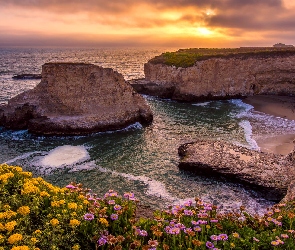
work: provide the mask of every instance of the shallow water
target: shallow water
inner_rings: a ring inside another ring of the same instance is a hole
[[[6,162],[10,164],[18,164],[57,185],[64,186],[72,181],[80,182],[98,194],[102,194],[111,189],[121,192],[133,191],[142,203],[150,205],[154,208],[162,208],[173,203],[179,203],[188,199],[201,198],[208,202],[213,202],[224,209],[238,209],[241,204],[247,207],[250,212],[260,213],[272,203],[258,196],[255,192],[246,190],[238,185],[198,176],[180,171],[177,166],[179,159],[177,151],[181,144],[200,138],[213,139],[224,139],[236,144],[246,146],[253,149],[259,149],[252,137],[252,128],[263,127],[264,133],[294,133],[294,122],[266,115],[262,113],[253,112],[252,107],[237,99],[226,101],[215,101],[191,104],[181,103],[145,96],[154,114],[154,121],[150,127],[142,127],[139,123],[120,131],[100,133],[85,136],[57,137],[45,137],[32,135],[25,131],[10,131],[0,127],[0,162]],[[11,78],[13,74],[26,73],[41,73],[37,69],[45,62],[54,60],[63,61],[78,61],[96,63],[117,69],[127,79],[143,77],[143,63],[160,52],[156,50],[86,50],[48,50],[42,51],[33,49],[28,51],[16,50],[0,51],[0,55],[6,55],[0,65],[1,100],[5,102],[12,96],[24,90],[34,87],[39,81],[33,80],[18,81]]]

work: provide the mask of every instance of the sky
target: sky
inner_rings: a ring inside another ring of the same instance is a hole
[[[25,47],[89,47],[136,46],[145,47],[149,46],[158,47],[229,47],[252,46],[271,46],[278,42],[295,45],[295,0],[0,0],[0,47],[16,46]]]

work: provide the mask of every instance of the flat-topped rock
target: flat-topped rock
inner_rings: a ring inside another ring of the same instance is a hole
[[[8,104],[0,107],[0,125],[10,129],[27,129],[31,132],[39,134],[72,135],[120,129],[136,122],[144,124],[148,124],[152,122],[153,116],[151,111],[144,98],[135,92],[131,86],[124,79],[122,75],[112,69],[100,67],[92,64],[76,63],[47,63],[42,66],[42,77],[41,81],[34,89],[24,92],[9,100]]]
[[[243,184],[260,192],[266,199],[278,201],[282,199],[286,195],[288,187],[295,175],[294,167],[294,163],[290,161],[288,157],[261,152],[248,149],[247,148],[230,144],[224,141],[210,141],[201,140],[191,143],[185,144],[179,147],[179,155],[181,156],[181,160],[179,164],[179,169],[188,170],[200,175],[221,177],[225,177],[227,180]]]
[[[170,98],[174,100],[191,102],[207,100],[224,99],[254,95],[295,95],[295,48],[286,49],[286,51],[272,48],[263,48],[259,49],[200,49],[180,50],[176,52],[168,53],[168,52],[154,58],[144,65],[145,79],[145,86],[143,81],[132,83],[137,92],[161,97]]]

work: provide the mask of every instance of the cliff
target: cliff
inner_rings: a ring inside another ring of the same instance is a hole
[[[74,63],[47,63],[42,66],[42,78],[40,83],[33,89],[20,94],[8,101],[8,104],[0,107],[0,125],[10,129],[27,129],[31,132],[39,134],[83,134],[102,131],[120,129],[125,127],[135,122],[148,123],[152,122],[152,114],[143,97],[136,93],[130,85],[126,83],[122,75],[115,71],[90,64]]]
[[[145,79],[133,82],[132,86],[140,93],[149,94],[164,97],[168,97],[176,100],[185,101],[196,101],[204,99],[220,99],[243,96],[264,94],[287,95],[295,95],[295,50],[291,49],[286,51],[277,50],[254,52],[235,50],[231,52],[229,48],[224,54],[216,53],[200,55],[195,52],[188,51],[186,58],[184,52],[173,55],[169,54],[165,60],[165,54],[150,60],[144,67]]]

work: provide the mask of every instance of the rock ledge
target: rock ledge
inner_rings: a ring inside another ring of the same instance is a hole
[[[278,155],[250,150],[244,147],[232,145],[224,141],[210,141],[200,140],[195,142],[186,144],[180,146],[178,151],[181,158],[179,165],[179,169],[188,170],[200,175],[221,177],[225,177],[227,180],[243,184],[262,193],[265,198],[270,200],[279,201],[286,195],[289,185],[295,176],[294,165],[288,158]]]

